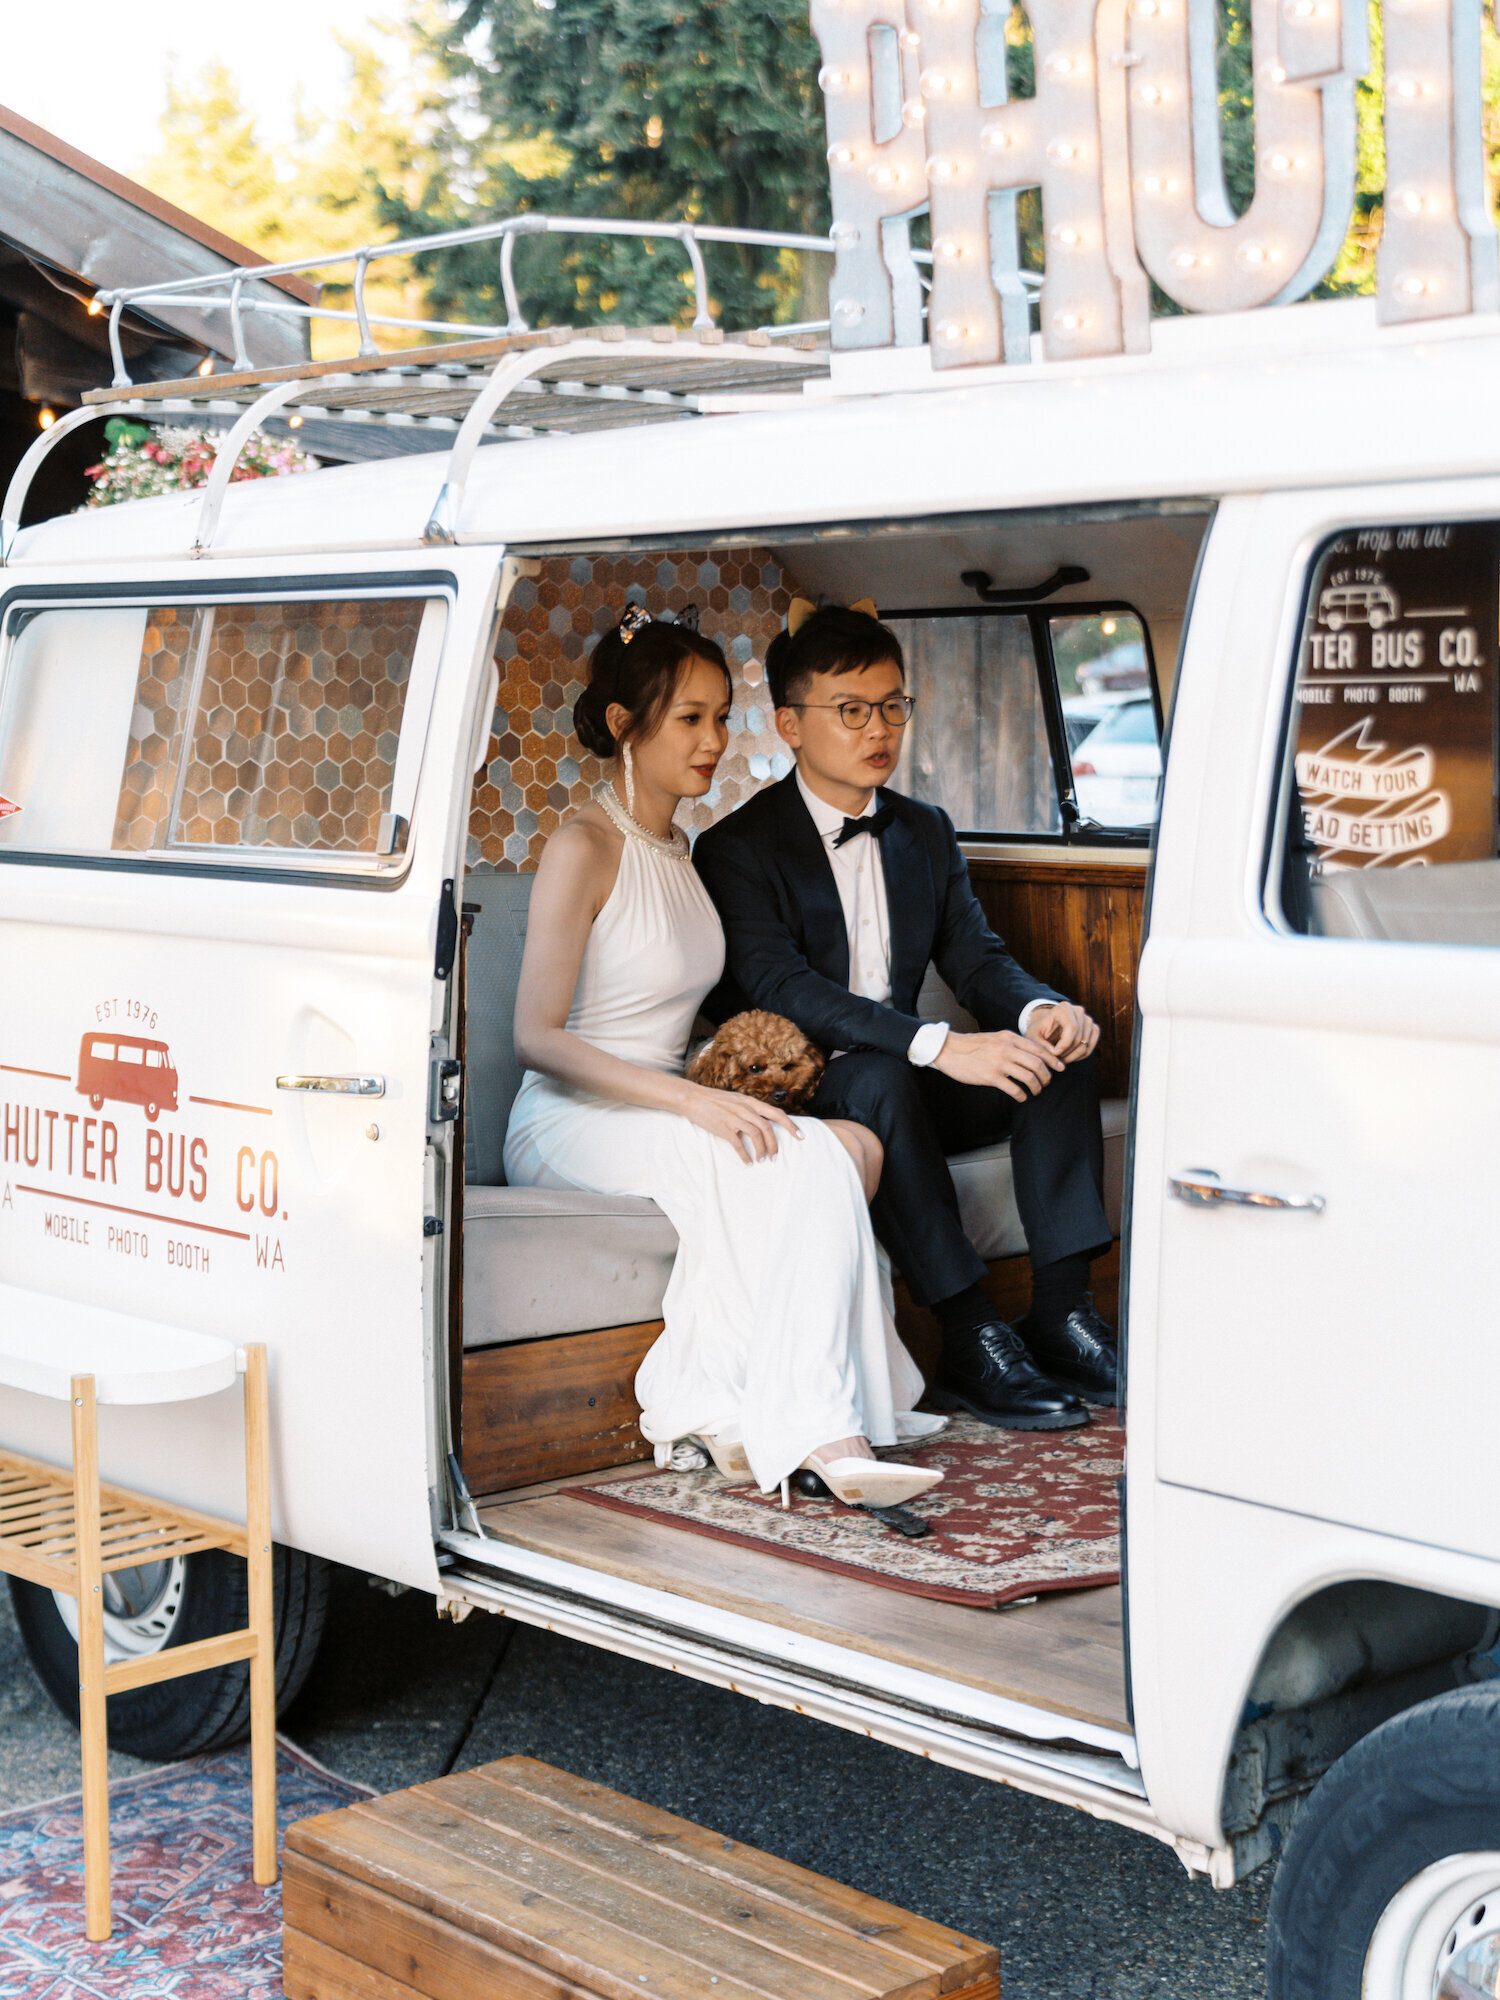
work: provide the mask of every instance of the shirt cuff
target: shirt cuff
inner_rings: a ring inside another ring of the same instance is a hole
[[[1031,1018],[1037,1011],[1058,1004],[1052,1000],[1044,998],[1037,998],[1027,1004],[1021,1011],[1018,1021],[1018,1031],[1025,1036]]]
[[[943,1049],[950,1030],[948,1022],[932,1021],[924,1024],[913,1037],[907,1052],[909,1062],[918,1068],[931,1066]]]

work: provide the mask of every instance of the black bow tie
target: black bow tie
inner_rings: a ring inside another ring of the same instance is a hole
[[[872,814],[857,818],[845,817],[841,830],[832,843],[836,850],[857,836],[865,834],[878,835],[896,821],[897,814],[894,806],[886,805]]]

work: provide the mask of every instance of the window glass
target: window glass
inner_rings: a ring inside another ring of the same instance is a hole
[[[1426,523],[1350,531],[1326,543],[1313,563],[1296,665],[1270,906],[1293,929],[1320,934],[1395,940],[1500,944],[1500,863],[1497,856],[1497,684],[1495,654],[1500,622],[1500,525]]]
[[[0,845],[35,851],[151,852],[172,849],[250,848],[372,855],[382,850],[382,817],[392,812],[403,716],[428,599],[394,598],[22,610],[13,614],[0,699],[0,795],[13,809],[0,818]]]
[[[895,788],[943,807],[960,830],[1043,834],[1060,832],[1061,820],[1029,622],[1024,615],[977,615],[889,618],[905,652],[909,692],[917,698],[894,777]]]
[[[1128,611],[1104,610],[1080,615],[1052,615],[1049,626],[1076,802],[1081,819],[1106,828],[1135,829],[1152,826],[1158,817],[1162,766],[1146,638],[1139,619]]]

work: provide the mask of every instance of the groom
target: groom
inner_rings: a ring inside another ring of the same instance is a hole
[[[726,976],[707,1004],[715,1019],[754,1007],[788,1016],[831,1057],[810,1110],[863,1123],[881,1138],[886,1160],[871,1219],[917,1302],[932,1307],[943,1333],[939,1396],[996,1426],[1044,1430],[1085,1423],[1083,1402],[1116,1402],[1115,1335],[1092,1308],[1088,1265],[1112,1240],[1102,1196],[1103,1154],[1094,1053],[1100,1031],[1087,1014],[1022,970],[982,915],[948,816],[932,806],[880,789],[895,766],[910,708],[900,643],[869,609],[795,606],[803,619],[769,648],[767,665],[778,730],[796,756],[796,769],[700,836],[694,858],[726,930]],[[987,1268],[964,1233],[946,1156],[1010,1136],[1015,1192],[1032,1262],[1033,1306],[1016,1329],[1001,1319],[980,1284]],[[915,1008],[929,959],[981,1027],[975,1034],[920,1020]]]

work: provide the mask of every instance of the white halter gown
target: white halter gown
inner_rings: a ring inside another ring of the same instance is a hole
[[[848,1152],[817,1118],[797,1118],[800,1140],[784,1135],[773,1159],[750,1166],[728,1144],[674,1113],[614,1103],[527,1071],[511,1112],[503,1160],[508,1182],[650,1197],[664,1210],[679,1234],[679,1250],[664,1300],[664,1329],[636,1376],[642,1432],[657,1445],[703,1430],[738,1425],[758,1485],[768,1491],[819,1444],[860,1433],[879,1445],[941,1427],[939,1420],[896,1417],[911,1410],[924,1385],[883,1310],[874,1239],[860,1181]],[[686,852],[671,854],[626,833],[616,883],[591,928],[567,1025],[570,1033],[648,1070],[680,1072],[695,1015],[723,969],[724,947],[719,918]]]

